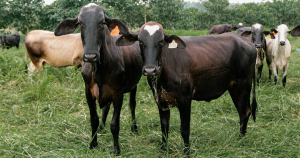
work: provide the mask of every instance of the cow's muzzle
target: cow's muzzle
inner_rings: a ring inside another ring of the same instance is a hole
[[[262,48],[262,44],[255,44],[255,47],[258,48]]]
[[[159,72],[158,67],[143,67],[143,75],[146,76],[154,76],[158,75]]]
[[[279,44],[281,45],[285,45],[285,41],[280,41]]]
[[[88,62],[92,63],[97,62],[98,58],[97,59],[97,54],[93,54],[95,53],[91,54],[84,54],[83,56],[83,60],[84,62]]]

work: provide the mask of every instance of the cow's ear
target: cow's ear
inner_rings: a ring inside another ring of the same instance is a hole
[[[300,36],[300,25],[297,26],[289,33],[294,37]]]
[[[113,19],[109,18],[106,14],[105,17],[105,21],[109,30],[111,31],[116,28],[117,25],[120,32],[120,34],[129,34],[129,31],[126,25],[121,21],[117,19]]]
[[[59,36],[73,33],[76,29],[79,23],[78,22],[78,18],[73,18],[71,19],[67,19],[63,21],[59,24],[58,25],[55,30],[54,34],[56,35],[54,36]]]
[[[116,42],[116,45],[119,46],[126,46],[134,44],[138,39],[138,35],[136,35],[132,33],[128,34],[125,34],[118,38]]]
[[[173,48],[175,47],[170,46],[173,45],[177,45],[177,47],[174,48],[179,48],[182,49],[186,48],[186,43],[179,37],[175,35],[166,35],[165,33],[164,38],[164,40],[169,44],[169,48]]]
[[[246,31],[242,33],[241,36],[246,37],[250,36],[252,32],[250,31]]]
[[[274,36],[276,33],[275,32],[273,33],[270,31],[272,30],[268,31],[264,31],[265,36],[266,36],[270,35],[271,37],[271,39],[275,39],[275,36]],[[274,34],[274,33],[275,33],[275,34]]]
[[[234,31],[237,30],[237,27],[234,27],[230,30]]]
[[[272,39],[275,39],[275,35],[279,32],[275,29],[273,28],[269,31],[268,32],[271,36]],[[264,34],[268,35],[266,33]],[[266,32],[268,31],[264,31]]]

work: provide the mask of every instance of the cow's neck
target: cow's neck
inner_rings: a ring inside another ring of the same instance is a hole
[[[102,47],[100,50],[100,58],[103,58],[99,60],[103,63],[100,63],[104,65],[108,65],[112,66],[112,64],[121,64],[125,63],[123,61],[123,53],[121,47],[116,46],[115,41],[117,40],[113,38],[117,38],[119,37],[110,36],[110,31],[106,27],[104,31],[105,33],[105,38],[106,39],[102,40]],[[113,65],[115,66],[117,65]]]

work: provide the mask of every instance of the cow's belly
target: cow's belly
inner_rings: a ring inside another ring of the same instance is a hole
[[[193,93],[193,100],[203,101],[207,101],[219,98],[222,95],[232,86],[236,83],[235,79],[234,74],[230,68],[224,68],[220,69],[217,69],[209,71],[207,71],[207,73],[197,76],[193,79],[193,83],[192,87]]]
[[[72,54],[51,54],[53,55],[48,55],[48,56],[44,58],[44,62],[48,65],[55,67],[62,67],[69,66],[73,65]]]

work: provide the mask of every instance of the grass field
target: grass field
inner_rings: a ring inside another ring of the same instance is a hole
[[[99,147],[92,150],[88,149],[91,139],[91,132],[89,111],[85,97],[84,84],[80,72],[75,71],[72,67],[57,69],[48,66],[44,67],[44,71],[30,75],[24,74],[25,49],[22,43],[20,49],[0,50],[0,157],[116,157],[112,154],[113,138],[109,128],[113,109],[110,111],[104,134],[99,134],[98,141]],[[258,106],[257,121],[253,123],[252,116],[249,120],[246,137],[239,138],[239,119],[237,111],[227,92],[221,97],[208,103],[192,101],[191,133],[190,137],[191,147],[191,157],[299,157],[300,152],[300,51],[295,50],[300,47],[300,38],[289,37],[292,46],[292,50],[287,78],[287,84],[284,89],[281,84],[282,69],[279,74],[279,84],[267,83],[268,71],[265,63],[260,86],[256,88]],[[121,114],[120,137],[121,157],[183,157],[183,142],[180,132],[180,119],[177,108],[171,109],[170,133],[168,142],[168,152],[160,151],[161,135],[160,123],[158,110],[144,76],[138,85],[136,114],[139,133],[133,135],[130,131],[131,120],[129,106],[129,94],[125,95]],[[166,31],[167,34],[188,35],[205,35],[207,31]],[[101,117],[101,109],[97,112]]]

